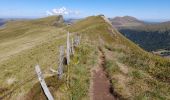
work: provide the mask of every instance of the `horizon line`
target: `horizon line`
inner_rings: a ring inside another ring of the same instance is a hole
[[[0,17],[0,19],[31,19],[44,18],[49,16],[14,16],[8,17],[10,16],[3,16],[5,17]],[[167,18],[168,19],[164,18],[142,18],[131,16],[132,17],[137,18],[139,20],[147,22],[163,22],[170,21],[170,17],[169,19]],[[70,17],[66,16],[68,17],[62,15],[64,19],[80,19],[85,18],[91,16],[98,16],[96,15],[91,15],[83,17]],[[130,15],[125,15],[123,16],[116,16],[110,17],[106,16],[107,18],[111,18],[120,17],[128,16]]]

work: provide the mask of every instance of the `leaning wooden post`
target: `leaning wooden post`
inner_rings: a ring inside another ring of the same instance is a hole
[[[59,79],[62,79],[63,72],[63,68],[64,54],[64,47],[62,46],[60,46],[60,51],[59,49],[60,55],[59,62],[58,71],[58,75]]]
[[[67,36],[67,63],[69,66],[70,58],[70,44],[69,35],[70,33],[68,31]]]
[[[49,90],[47,86],[41,71],[39,65],[36,65],[35,68],[36,72],[38,76],[38,78],[42,87],[45,94],[48,99],[49,100],[54,100],[54,99]]]

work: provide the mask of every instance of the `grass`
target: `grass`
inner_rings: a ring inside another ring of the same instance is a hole
[[[1,78],[1,87],[8,87],[10,90],[13,86],[14,87],[19,83],[21,83],[26,80],[31,78],[31,77],[36,76],[35,73],[34,68],[36,64],[39,64],[44,72],[49,72],[49,68],[51,67],[53,68],[57,68],[57,64],[56,60],[58,56],[57,57],[58,50],[56,45],[58,45],[62,42],[64,42],[64,40],[61,40],[57,39],[57,41],[50,42],[48,43],[44,43],[41,45],[35,47],[30,50],[27,50],[22,52],[17,55],[16,55],[5,61],[0,65],[0,66],[5,70],[0,73],[1,75],[0,80]],[[21,89],[24,91],[29,91],[30,87],[32,87],[32,85],[34,85],[36,77],[33,79],[35,80],[30,80],[30,82],[28,82],[22,86],[21,85],[19,90]],[[7,85],[6,80],[7,80],[12,77],[13,78],[15,78],[15,82],[13,84]],[[14,94],[19,92],[16,91]],[[22,87],[24,88],[21,88]]]
[[[117,42],[120,43],[126,46],[119,46],[122,48],[116,48],[118,47],[114,45],[112,46],[105,46],[106,59],[110,62],[112,62],[108,67],[107,65],[108,72],[111,77],[112,77],[112,81],[115,92],[119,94],[121,98],[127,99],[148,100],[152,99],[157,100],[164,100],[169,99],[169,92],[170,94],[168,79],[164,78],[167,76],[168,78],[168,74],[167,70],[169,70],[168,65],[166,65],[170,62],[166,60],[157,56],[150,54],[144,51],[133,44],[129,43],[128,47],[127,45],[126,47],[127,40],[124,44],[120,41]],[[126,65],[128,68],[128,74],[124,74],[120,69],[118,65],[115,65],[116,62],[122,63]],[[159,77],[159,78],[154,75],[164,75],[163,78]],[[161,63],[161,65],[157,64],[158,65],[153,64],[153,62]],[[112,69],[116,69],[116,71],[109,71]],[[161,66],[164,68],[167,69],[165,70],[162,69]],[[123,53],[122,54],[122,55],[119,54]],[[129,47],[132,46],[134,47]]]
[[[64,31],[64,30],[59,27],[57,28],[54,26],[47,26],[49,25],[44,26],[44,25],[40,23],[41,24],[34,24],[35,21],[37,22],[37,20],[34,21],[21,21],[11,22],[7,23],[6,28],[0,30],[0,47],[1,45],[0,52],[0,61],[8,59],[11,55],[18,53],[21,51],[32,48],[33,47],[37,45],[39,45],[44,42],[49,41],[49,39],[52,39],[57,37],[61,37]],[[46,22],[45,20],[44,22]]]
[[[40,99],[47,100],[46,96],[44,95],[43,90],[41,87],[40,83],[38,81],[30,90],[26,95],[25,100],[31,100],[29,99],[34,100],[39,100]],[[56,74],[55,76],[51,76],[46,78],[45,81],[48,86],[48,87],[54,97],[55,95],[56,92],[57,94],[56,90],[58,90],[61,85],[62,85],[64,81],[63,80],[59,80]],[[59,96],[58,94],[57,96]]]
[[[69,66],[70,85],[70,99],[76,100],[89,99],[88,94],[90,83],[90,69],[96,64],[93,62],[97,62],[98,61],[95,61],[96,57],[91,55],[94,55],[95,52],[94,47],[88,46],[89,45],[85,45],[78,47],[76,51],[76,53],[71,61],[71,64]]]
[[[43,25],[40,23],[34,23],[35,21],[38,22],[37,20],[32,20],[34,21],[23,21],[11,22],[7,23],[6,28],[0,30],[0,46],[1,44],[0,53],[0,68],[3,69],[0,73],[0,88],[5,91],[1,92],[0,95],[2,95],[12,90],[17,88],[17,90],[13,92],[11,98],[16,98],[20,96],[22,92],[22,96],[29,91],[31,86],[32,87],[35,83],[37,78],[36,77],[35,73],[34,68],[36,64],[40,64],[40,65],[43,70],[43,72],[48,72],[50,67],[51,67],[55,68],[57,64],[58,50],[59,45],[63,45],[66,39],[66,34],[64,30],[60,27],[51,26]],[[14,80],[12,81],[10,83],[10,80]]]
[[[35,74],[34,68],[36,64],[40,64],[40,66],[46,78],[47,76],[48,78],[49,69],[52,68],[56,69],[58,66],[57,67],[58,50],[60,45],[64,45],[66,40],[66,35],[64,29],[60,27],[59,28],[52,26],[50,26],[40,31],[41,28],[33,29],[35,28],[27,30],[27,34],[20,34],[19,39],[23,39],[23,41],[19,41],[16,45],[21,45],[19,44],[28,40],[24,38],[27,38],[33,40],[33,39],[37,39],[37,41],[32,41],[33,45],[29,48],[24,49],[17,53],[13,53],[12,56],[5,60],[4,59],[0,65],[0,67],[5,70],[0,72],[0,79],[1,87],[4,92],[0,95],[2,95],[6,93],[16,87],[18,87],[13,91],[11,97],[9,98],[14,98],[18,99],[18,97],[22,97],[26,95],[31,91],[30,89],[34,88],[36,86],[37,82],[37,78]],[[71,79],[70,83],[71,85],[69,89],[66,84],[66,80],[57,91],[57,93],[59,92],[63,98],[64,99],[72,98],[77,99],[84,98],[88,98],[89,79],[90,77],[89,72],[90,68],[86,66],[90,66],[93,67],[95,60],[94,62],[95,57],[88,55],[94,52],[93,48],[86,45],[85,46],[81,45],[82,48],[78,48],[77,50],[78,54],[77,54],[72,58],[73,62],[69,67],[70,67],[69,73],[71,77],[69,78]],[[7,80],[11,78],[16,80],[11,84],[7,85]],[[42,90],[41,93],[39,88],[35,89],[40,92],[37,92],[33,94],[42,96]],[[17,36],[19,35],[15,36],[8,38],[13,38],[13,42]],[[16,47],[17,51],[18,51],[19,47]],[[28,45],[22,44],[26,47]],[[24,82],[28,80],[30,80],[26,83]],[[14,44],[10,44],[9,47]],[[24,83],[25,84],[19,85],[22,83]],[[57,98],[58,95],[54,97]],[[76,80],[74,76],[76,76]],[[32,33],[28,32],[31,31]],[[15,34],[14,32],[11,33]],[[89,58],[90,62],[88,60]],[[44,33],[39,33],[42,32]],[[83,43],[83,38],[82,41]],[[5,40],[4,43],[6,42]],[[76,74],[79,73],[78,75]]]

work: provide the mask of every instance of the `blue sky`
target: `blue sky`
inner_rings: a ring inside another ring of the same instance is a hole
[[[108,17],[123,16],[127,15],[136,17],[140,19],[151,20],[170,19],[170,0],[0,0],[0,16],[1,18],[6,17],[41,17],[46,16],[46,11],[50,12],[54,11],[51,9],[58,9],[63,7],[67,9],[67,11],[72,13],[70,13],[63,16],[67,17],[75,17],[79,18],[80,17],[84,17],[92,15],[103,14],[107,16]],[[74,12],[79,12],[75,14]]]

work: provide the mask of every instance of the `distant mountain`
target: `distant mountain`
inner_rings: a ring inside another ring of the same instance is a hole
[[[125,17],[120,17],[110,18],[110,20],[113,26],[117,28],[124,27],[128,27],[139,26],[144,24],[144,22],[137,19],[133,17],[129,16],[123,16]]]
[[[24,21],[29,20],[31,19],[25,18],[0,18],[0,26],[1,26],[10,21]]]
[[[82,19],[78,19],[71,18],[63,20],[66,22],[64,23],[72,24],[76,22],[81,20]]]
[[[0,19],[0,26],[2,26],[5,22],[5,20],[4,19]]]

